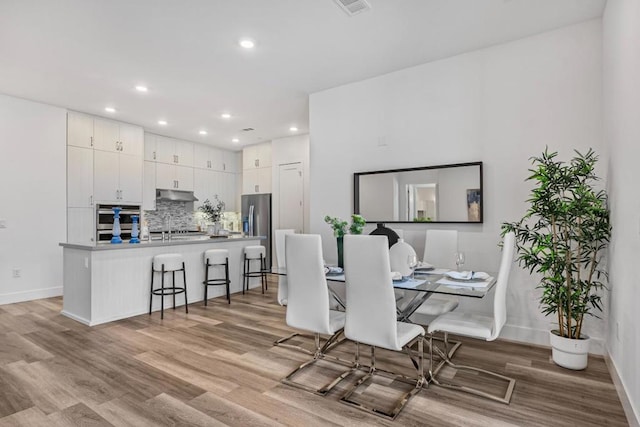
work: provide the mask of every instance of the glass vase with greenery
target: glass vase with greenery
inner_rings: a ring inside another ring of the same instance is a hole
[[[611,231],[606,192],[593,186],[598,179],[595,173],[597,156],[590,148],[586,154],[576,151],[576,156],[567,163],[557,160],[557,152],[549,153],[547,148],[540,157],[533,157],[528,181],[533,181],[535,185],[528,200],[529,208],[519,221],[502,224],[503,234],[513,230],[516,236],[517,261],[532,273],[542,273],[542,278],[538,286],[542,291],[540,302],[544,315],[556,314],[559,336],[572,339],[582,339],[584,315],[593,315],[593,309],[601,310],[601,296],[596,292],[605,287],[606,273],[600,265],[610,239]]]
[[[209,222],[218,223],[220,220],[225,208],[225,203],[219,199],[217,195],[215,195],[212,203],[209,199],[206,199],[200,207],[198,208],[200,212],[202,212]]]
[[[325,222],[329,224],[332,228],[334,236],[337,238],[338,260],[338,266],[342,268],[343,266],[343,238],[347,231],[348,222],[336,217],[332,217],[327,215],[324,219]],[[348,229],[351,234],[362,234],[363,229],[366,224],[366,220],[360,215],[356,214],[352,214],[351,218],[352,222]]]

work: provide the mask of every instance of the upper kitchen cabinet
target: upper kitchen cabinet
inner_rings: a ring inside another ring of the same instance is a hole
[[[94,151],[94,198],[96,202],[103,203],[123,203],[135,205],[142,205],[143,172],[143,162],[141,156],[133,156],[103,151]]]
[[[203,144],[194,144],[194,168],[216,170],[218,163],[222,163],[222,156],[221,151],[213,147]]]
[[[67,206],[75,208],[93,207],[93,175],[94,171],[93,160],[94,152],[92,149],[82,148],[75,146],[67,146]]]
[[[108,120],[95,118],[94,121],[94,136],[93,141],[95,150],[114,152],[138,156],[142,157],[144,140],[143,131],[140,127],[131,125]]]
[[[94,120],[92,116],[70,111],[67,115],[67,145],[84,148],[93,148],[94,128]]]
[[[192,167],[194,166],[194,144],[190,142],[178,140],[161,136],[155,136],[155,162]]]
[[[269,141],[268,143],[264,143],[246,147],[243,150],[243,169],[245,170],[259,168],[271,167],[271,144]]]
[[[223,168],[223,172],[236,173],[241,171],[240,163],[241,159],[240,152],[237,152],[225,150],[224,149],[223,154],[224,163]]]
[[[165,189],[187,191],[194,191],[194,168],[190,167],[160,163],[156,163],[156,188],[161,189]]]

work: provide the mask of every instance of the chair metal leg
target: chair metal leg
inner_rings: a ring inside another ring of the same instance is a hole
[[[404,347],[411,347],[417,343],[419,359],[417,366],[412,357],[410,357],[418,375],[415,379],[385,371],[378,370],[375,364],[375,350],[373,346],[371,348],[371,366],[368,373],[357,382],[340,400],[341,402],[365,411],[394,420],[413,396],[419,392],[426,383],[423,359],[424,355],[423,346],[424,337],[419,336]],[[410,390],[403,394],[394,407],[390,412],[385,411],[375,407],[361,403],[351,399],[351,396],[355,393],[358,388],[374,378],[378,374],[395,380],[415,386]]]
[[[152,311],[152,302],[153,296],[154,274],[154,269],[153,264],[152,262],[151,273],[151,285],[149,301],[149,315],[151,315]]]
[[[329,356],[325,353],[343,340],[338,340],[338,337],[343,333],[342,329],[330,337],[323,346],[320,346],[320,334],[314,334],[315,348],[315,352],[312,353],[313,357],[312,359],[305,362],[288,374],[282,381],[282,383],[324,396],[328,393],[348,375],[341,374],[341,375],[329,383],[318,389],[309,386],[304,384],[293,381],[293,377],[307,367],[316,363],[318,360],[329,359],[342,365],[351,366],[351,363],[332,356]]]
[[[433,345],[433,338],[431,333],[429,342],[430,350],[430,359],[431,365],[429,381],[439,386],[447,388],[466,392],[506,404],[510,403],[511,398],[515,385],[516,380],[494,372],[479,368],[465,365],[457,365],[450,361],[448,354],[437,347]],[[481,390],[466,386],[457,385],[441,382],[435,377],[440,368],[432,372],[433,366],[433,354],[434,350],[439,355],[443,362],[455,369],[468,370],[485,374],[508,382],[505,394],[501,396],[495,395]]]

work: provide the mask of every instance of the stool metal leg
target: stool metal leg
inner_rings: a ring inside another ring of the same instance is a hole
[[[176,290],[175,275],[175,271],[172,271],[172,277],[173,295],[173,308],[175,311],[176,307]]]
[[[183,261],[182,265],[183,279],[184,290],[185,300],[185,306],[186,314],[188,314],[188,305],[187,290],[186,275],[186,271],[185,264]],[[174,295],[174,302],[175,300],[175,293]],[[174,286],[175,288],[175,283]]]
[[[245,291],[245,286],[246,286],[248,290],[248,285],[245,284],[248,282],[247,271],[247,266],[248,260],[247,262],[246,254],[244,254],[243,269],[243,283],[242,292],[244,295]]]
[[[209,265],[209,260],[208,258],[206,264],[205,268],[204,297],[204,305],[207,306],[208,296],[208,291],[209,271],[210,263]]]
[[[226,292],[229,305],[230,303],[230,286],[229,273],[229,269],[228,258],[226,258],[225,265],[225,272],[226,288]]]
[[[165,288],[164,284],[165,280],[165,267],[163,263],[161,269],[162,274],[161,281],[161,321],[163,318],[164,298]]]
[[[149,315],[151,315],[152,311],[152,299],[154,294],[153,294],[154,274],[154,267],[152,262],[151,275],[151,286],[149,304]]]
[[[261,272],[260,274],[261,286],[262,290],[262,294],[264,294],[265,290],[265,285],[266,285],[265,281],[265,277],[266,277],[263,272],[264,270],[263,266],[265,265],[264,259],[262,255],[260,255],[259,266]]]

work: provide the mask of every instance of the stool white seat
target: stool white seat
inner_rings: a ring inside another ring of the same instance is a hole
[[[152,262],[150,299],[149,304],[149,315],[151,315],[152,309],[152,300],[154,295],[161,295],[161,319],[163,319],[164,313],[164,296],[173,295],[173,308],[176,309],[176,294],[185,293],[185,310],[188,315],[188,305],[187,292],[186,275],[184,259],[181,254],[173,253],[167,253],[154,256]],[[177,271],[182,271],[183,275],[183,286],[176,286],[175,275]],[[154,279],[155,273],[161,273],[161,287],[154,290]],[[172,286],[168,287],[165,286],[165,273],[171,273],[172,277]]]
[[[204,305],[207,306],[208,298],[208,286],[224,285],[226,288],[226,294],[229,305],[230,303],[230,291],[229,268],[228,263],[229,251],[226,249],[209,249],[204,252],[205,278],[203,282],[204,288]],[[210,267],[224,267],[224,278],[210,278]]]
[[[254,277],[258,277],[261,279],[262,293],[267,289],[267,280],[266,275],[267,271],[266,262],[266,248],[261,245],[251,245],[244,247],[243,254],[244,258],[243,267],[243,295],[245,290],[249,291],[250,278]],[[259,265],[258,270],[251,270],[251,261],[258,261]]]

